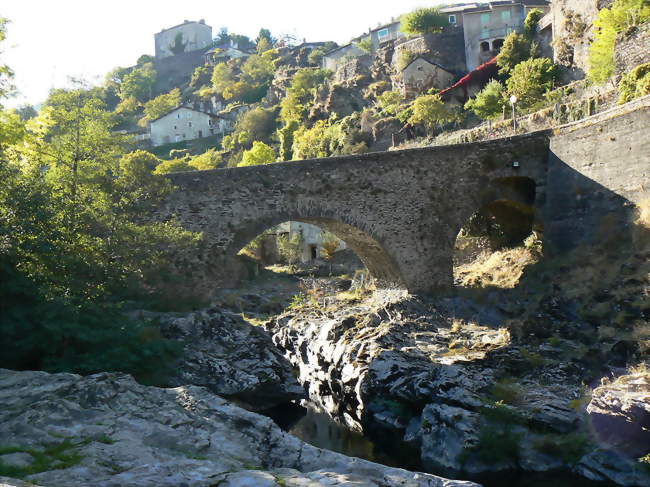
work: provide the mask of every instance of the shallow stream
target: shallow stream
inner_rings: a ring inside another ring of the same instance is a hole
[[[327,413],[320,411],[315,407],[305,407],[291,404],[266,412],[282,429],[308,443],[317,447],[368,460],[388,466],[417,471],[423,470],[419,461],[412,451],[392,441],[373,441],[362,434],[352,430],[332,419]],[[582,477],[565,473],[555,474],[537,474],[525,472],[502,475],[496,477],[471,479],[487,487],[615,487],[614,484],[590,481]]]

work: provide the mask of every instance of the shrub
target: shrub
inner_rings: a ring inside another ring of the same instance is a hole
[[[370,36],[367,36],[361,40],[356,44],[359,48],[369,54],[372,50],[372,40]]]
[[[552,89],[557,75],[556,67],[550,59],[546,58],[538,58],[536,59],[530,59],[521,63],[516,66],[507,82],[508,92],[511,95],[516,95],[519,100],[518,105],[523,109],[528,109],[543,99],[544,94]]]
[[[313,66],[320,66],[324,55],[325,53],[324,49],[320,48],[316,48],[318,49],[314,49],[309,53],[308,58],[308,63]]]
[[[237,165],[240,167],[268,164],[276,161],[276,154],[272,147],[269,146],[263,142],[255,141],[252,148],[249,150],[244,151],[242,161]]]
[[[492,120],[496,119],[502,115],[504,106],[506,106],[506,90],[504,85],[500,82],[496,80],[492,80],[477,94],[475,98],[469,100],[465,105],[465,109],[473,111],[477,116],[483,119]]]
[[[401,49],[397,67],[400,72],[407,68],[415,59],[418,56],[413,52],[406,49]]]
[[[401,20],[400,30],[409,35],[417,35],[440,32],[448,23],[446,17],[440,13],[438,8],[431,7],[429,8],[419,8],[410,13],[404,15]]]
[[[222,154],[215,149],[210,149],[202,154],[194,157],[190,160],[188,164],[192,167],[198,170],[205,170],[216,169],[223,161]]]
[[[594,22],[596,30],[594,40],[590,46],[588,75],[591,80],[597,83],[605,83],[614,73],[614,53],[617,35],[635,26],[650,20],[650,6],[646,0],[615,0],[611,8],[604,8],[600,10],[598,17]]]
[[[618,103],[621,104],[628,102],[634,99],[645,95],[650,94],[650,63],[646,63],[637,66],[628,73],[623,76],[619,84],[619,96]]]
[[[165,161],[159,164],[154,171],[154,174],[166,174],[176,172],[182,172],[193,171],[197,169],[189,164],[185,159],[173,159],[168,161]]]
[[[282,100],[280,116],[282,120],[285,124],[293,120],[300,122],[304,121],[309,113],[310,103],[313,100],[316,89],[326,81],[332,75],[329,71],[321,69],[307,68],[298,71],[294,76],[292,80],[291,85],[287,91],[287,96]]]
[[[381,111],[389,115],[395,116],[400,111],[401,105],[404,101],[404,98],[401,92],[397,91],[386,91],[377,97],[377,104]]]
[[[296,232],[290,237],[287,235],[278,235],[276,241],[279,254],[285,262],[292,265],[298,263],[301,257],[304,240],[303,236],[301,232]]]
[[[440,126],[449,123],[459,121],[460,115],[455,109],[445,104],[442,100],[439,95],[425,95],[417,98],[413,104],[413,112],[408,121],[411,124],[421,124],[431,131]]]
[[[500,74],[507,74],[511,72],[515,66],[531,57],[531,43],[529,39],[522,34],[514,32],[507,36],[501,49],[497,57],[497,64],[500,69]]]

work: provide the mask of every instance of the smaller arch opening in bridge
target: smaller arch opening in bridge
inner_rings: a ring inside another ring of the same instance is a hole
[[[494,287],[511,288],[517,285],[526,267],[536,262],[541,252],[541,226],[537,224],[535,208],[537,193],[535,181],[526,177],[509,177],[493,180],[481,196],[479,207],[467,220],[457,235],[454,251],[454,282],[459,287]]]

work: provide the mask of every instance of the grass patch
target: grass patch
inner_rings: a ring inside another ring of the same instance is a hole
[[[55,442],[44,445],[42,449],[21,447],[17,446],[8,446],[0,447],[0,455],[15,453],[26,453],[32,456],[34,460],[33,463],[27,466],[18,466],[6,465],[0,461],[0,476],[4,476],[16,478],[23,478],[30,475],[52,470],[60,470],[69,468],[79,463],[84,457],[76,450],[80,447],[86,445],[92,441],[90,439],[75,441],[69,437],[59,442]]]
[[[577,463],[584,454],[588,451],[590,443],[589,438],[583,433],[573,433],[564,435],[549,434],[533,442],[533,447],[540,452],[561,459],[566,463],[573,464]]]

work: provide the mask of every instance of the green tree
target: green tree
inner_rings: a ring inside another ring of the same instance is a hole
[[[212,84],[214,89],[218,94],[222,94],[227,88],[233,84],[236,80],[233,69],[226,63],[220,63],[215,66],[213,70],[212,79]]]
[[[39,115],[24,125],[16,113],[0,119],[0,239],[0,272],[3,285],[0,290],[3,311],[0,316],[1,366],[7,367],[88,373],[104,370],[120,370],[135,374],[142,380],[151,380],[173,360],[177,347],[152,335],[146,323],[134,322],[125,317],[117,304],[122,300],[142,296],[157,285],[161,275],[170,275],[170,257],[182,248],[196,243],[196,237],[171,224],[143,224],[140,217],[159,204],[172,188],[167,180],[150,175],[156,158],[145,152],[125,154],[125,138],[112,133],[113,117],[105,110],[96,90],[80,88],[53,91]]]
[[[386,91],[377,97],[377,104],[381,111],[388,115],[395,116],[400,111],[402,103],[406,100],[400,91]]]
[[[288,161],[292,159],[293,155],[294,134],[298,129],[300,125],[297,121],[293,120],[277,131],[280,142],[279,156],[278,161]]]
[[[157,74],[152,63],[147,63],[134,69],[125,75],[120,85],[120,97],[123,101],[128,98],[134,98],[141,102],[144,102],[151,98],[153,87],[156,81]]]
[[[304,242],[304,238],[301,232],[296,232],[289,237],[289,235],[278,235],[276,238],[276,244],[280,255],[286,263],[293,265],[297,264],[300,260],[302,254],[302,250]]]
[[[316,48],[311,51],[308,56],[308,62],[311,66],[315,66],[317,67],[321,65],[323,57],[325,53],[324,49],[320,48]]]
[[[141,66],[146,64],[155,62],[154,61],[154,57],[150,55],[144,54],[137,59],[136,65]]]
[[[241,167],[268,164],[272,163],[276,161],[276,155],[274,149],[263,142],[255,141],[252,148],[249,150],[244,151],[242,162],[237,165]]]
[[[531,58],[539,57],[539,48],[538,43],[534,40],[540,19],[544,16],[544,12],[538,9],[531,9],[525,20],[523,33],[519,33],[513,32],[507,36],[501,49],[497,57],[497,64],[500,69],[500,74],[507,75],[512,71],[516,65]]]
[[[145,103],[144,106],[144,117],[140,120],[139,124],[146,127],[149,122],[156,119],[169,112],[181,104],[181,93],[179,88],[176,88],[168,93],[160,95]]]
[[[193,171],[197,170],[197,168],[189,164],[188,160],[184,159],[174,159],[166,161],[162,161],[154,170],[154,174],[159,175],[172,173],[177,172],[182,172]]]
[[[13,77],[13,71],[6,65],[0,63],[0,100],[6,97],[12,89],[11,80]],[[7,19],[0,17],[0,43],[1,45],[6,38],[6,28],[8,21]],[[2,51],[0,51],[0,55],[2,55]],[[2,106],[0,103],[0,109]]]
[[[208,150],[202,154],[191,158],[188,164],[192,167],[198,170],[208,170],[215,169],[221,165],[223,161],[223,155],[213,148]]]
[[[440,32],[448,23],[446,17],[442,14],[438,8],[432,7],[428,8],[419,8],[411,12],[402,16],[400,30],[409,35],[419,35]]]
[[[283,122],[286,124],[293,120],[302,123],[306,118],[308,113],[317,88],[323,84],[331,75],[330,71],[314,68],[307,68],[297,71],[293,78],[286,97],[282,100],[280,116]]]
[[[443,102],[439,95],[424,95],[415,99],[412,108],[412,113],[408,121],[411,124],[422,124],[427,130],[432,131],[436,128],[445,124],[460,121],[460,114],[453,108]]]
[[[507,36],[501,49],[497,57],[497,64],[500,68],[499,72],[503,75],[509,74],[514,68],[518,64],[530,58],[531,56],[531,42],[527,37],[519,33],[513,32]]]
[[[366,36],[366,37],[362,39],[358,42],[356,44],[359,48],[367,53],[371,53],[373,45],[372,40],[370,36]]]
[[[493,120],[502,115],[503,109],[506,105],[506,90],[504,85],[500,82],[496,80],[492,80],[472,99],[465,104],[465,109],[473,111],[478,117],[487,120]]]
[[[545,94],[553,88],[557,75],[557,68],[549,58],[537,58],[528,60],[518,64],[513,70],[511,76],[507,81],[508,94],[517,96],[518,100],[518,106],[522,109],[529,109],[542,100]]]
[[[619,96],[618,103],[621,104],[631,101],[636,98],[650,94],[650,63],[646,63],[637,66],[628,73],[623,76],[619,84]]]
[[[588,75],[590,79],[596,83],[605,83],[614,73],[614,53],[617,35],[645,22],[650,19],[650,2],[646,0],[615,0],[611,8],[604,8],[599,11],[598,17],[594,22],[596,33],[589,52],[589,66]]]

